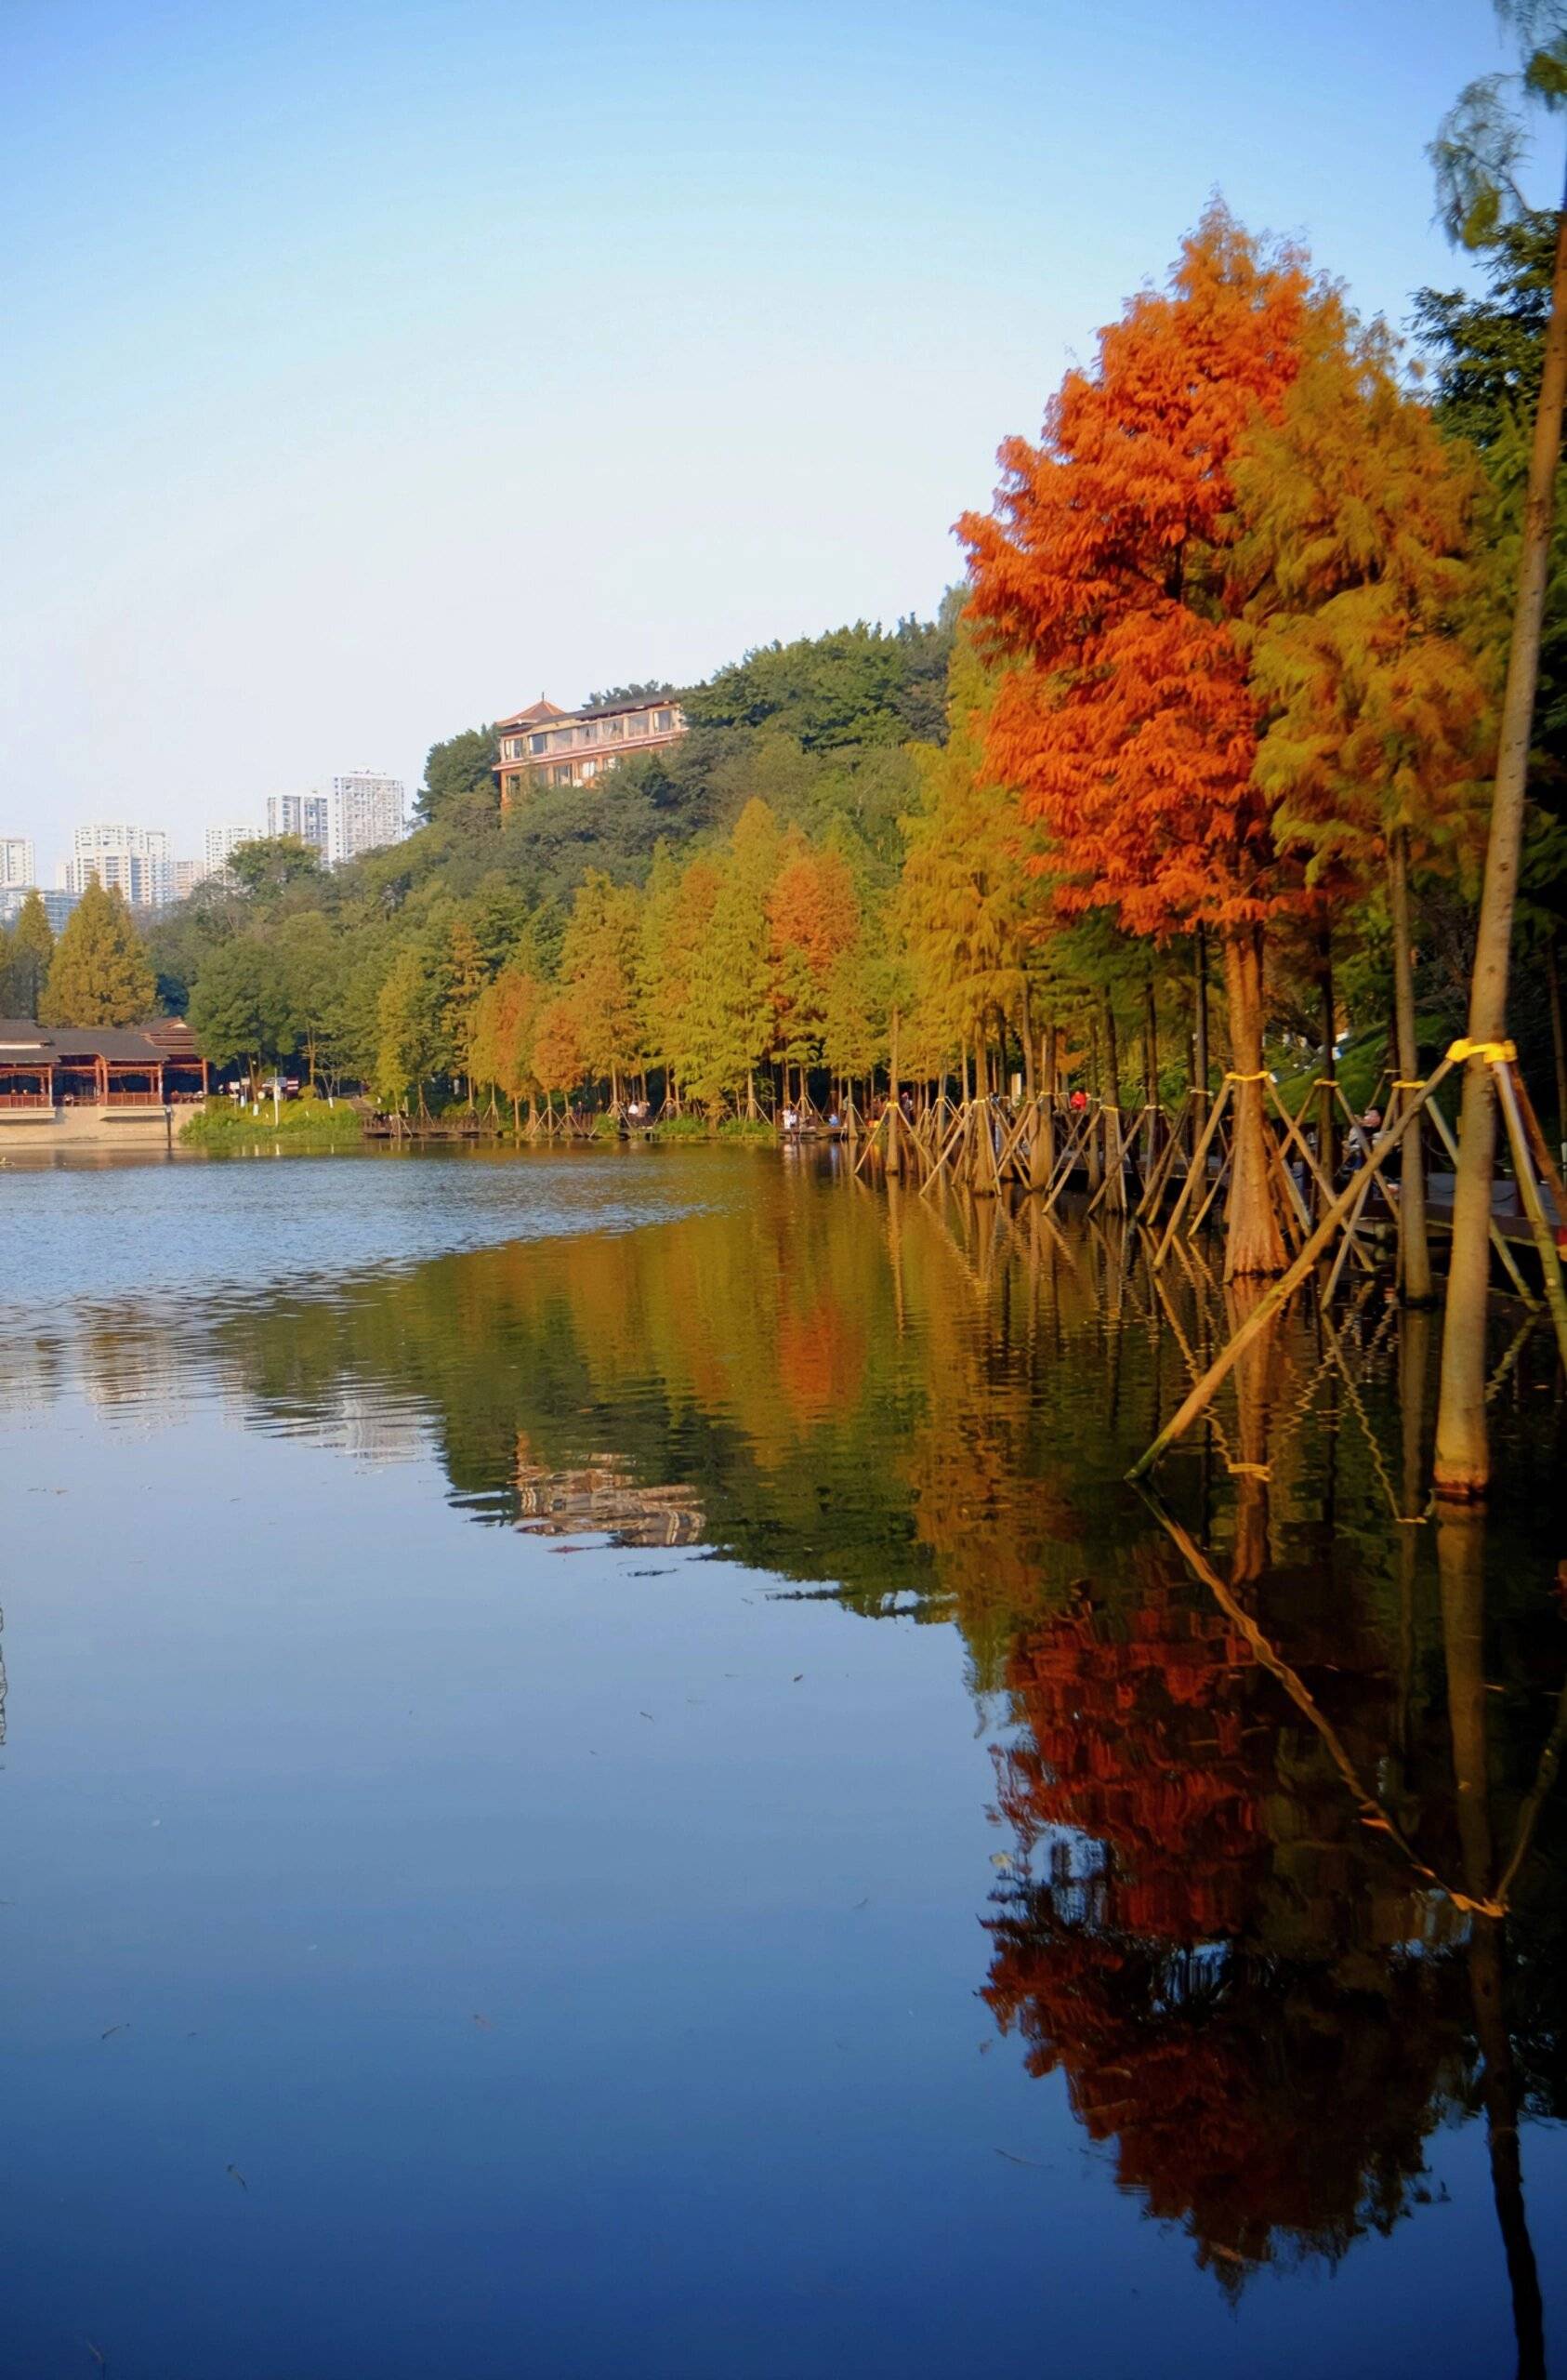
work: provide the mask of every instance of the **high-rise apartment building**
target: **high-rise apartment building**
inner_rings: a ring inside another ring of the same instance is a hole
[[[36,883],[35,851],[33,840],[22,837],[0,837],[0,890],[33,887]]]
[[[332,787],[331,857],[338,863],[401,840],[405,831],[403,782],[368,770],[334,776]]]
[[[75,895],[65,890],[16,886],[0,886],[0,927],[9,927],[15,924],[33,891],[37,890],[52,930],[57,934],[61,931],[75,904]]]
[[[101,822],[77,827],[72,838],[72,854],[60,870],[63,889],[78,899],[89,881],[96,879],[108,890],[118,890],[130,907],[148,910],[167,905],[174,897],[174,878],[165,832],[121,824]]]
[[[206,828],[204,838],[204,865],[206,877],[217,876],[225,871],[232,852],[240,846],[260,840],[262,830],[254,825],[239,824]]]
[[[307,794],[283,794],[267,798],[267,835],[272,837],[286,835],[299,838],[325,859],[330,858],[332,848],[331,823],[331,801],[327,796],[313,792]]]

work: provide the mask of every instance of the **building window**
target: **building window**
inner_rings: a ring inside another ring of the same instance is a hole
[[[639,735],[646,732],[648,723],[646,716],[642,714],[636,714],[629,717],[626,721],[626,734],[631,736]]]
[[[541,733],[530,735],[529,742],[531,750],[535,754],[542,754],[547,747],[547,735]]]
[[[588,759],[582,762],[580,768],[580,775],[583,782],[590,779],[596,774],[599,764],[596,760]]]
[[[556,786],[569,785],[573,782],[573,769],[570,762],[555,766],[552,772],[552,781]]]
[[[623,719],[615,718],[604,721],[604,732],[607,739],[612,740],[622,738],[625,734],[625,722]]]
[[[661,732],[669,730],[672,725],[672,711],[666,708],[659,710],[654,716],[653,724],[655,729]]]
[[[578,731],[579,740],[585,744],[594,744],[599,738],[599,725],[597,721],[590,721],[582,725]]]

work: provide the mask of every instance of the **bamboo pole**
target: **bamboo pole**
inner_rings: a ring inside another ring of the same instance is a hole
[[[1155,1268],[1163,1263],[1185,1210],[1199,1181],[1205,1183],[1205,1170],[1208,1148],[1229,1099],[1230,1086],[1227,1077],[1211,1109],[1207,1112],[1202,1131],[1189,1165],[1186,1177],[1153,1259]]]
[[[1268,1289],[1159,1436],[1126,1475],[1133,1482],[1144,1476],[1164,1451],[1182,1435],[1208,1404],[1240,1355],[1310,1273],[1352,1206],[1364,1197],[1370,1183],[1401,1141],[1407,1115],[1393,1130],[1384,1130],[1368,1156],[1366,1167],[1324,1215],[1293,1263]],[[1440,1063],[1412,1104],[1416,1115],[1455,1064],[1451,1053]]]
[[[1506,1238],[1493,1215],[1490,1226],[1491,1242],[1521,1301],[1533,1311],[1537,1310],[1539,1302],[1526,1284]],[[1439,1105],[1433,1102],[1426,1111],[1455,1169],[1457,1161],[1457,1146],[1450,1128]]]
[[[1547,1301],[1550,1310],[1563,1365],[1567,1368],[1567,1293],[1552,1229],[1546,1216],[1509,1064],[1506,1060],[1497,1060],[1494,1065],[1523,1205],[1541,1261]]]

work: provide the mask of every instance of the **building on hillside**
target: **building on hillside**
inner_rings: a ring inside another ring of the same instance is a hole
[[[204,863],[190,858],[177,860],[173,863],[174,896],[177,902],[188,899],[201,882],[204,880],[206,872]]]
[[[267,798],[267,837],[296,836],[317,852],[323,861],[331,857],[331,804],[329,797],[313,792],[307,794],[282,794]]]
[[[330,853],[333,862],[343,862],[402,840],[406,830],[404,785],[401,780],[365,769],[335,776],[332,781]]]
[[[76,895],[62,889],[17,886],[0,889],[0,927],[9,927],[15,924],[26,902],[33,892],[37,892],[52,931],[58,936],[76,904]]]
[[[75,828],[72,854],[61,869],[62,889],[78,899],[90,880],[98,880],[107,890],[118,890],[130,908],[149,911],[167,905],[174,897],[174,873],[165,832],[122,824],[99,822]]]
[[[625,758],[662,749],[676,742],[687,731],[685,717],[672,696],[601,704],[566,712],[541,695],[539,702],[498,722],[499,758],[494,769],[503,812],[510,809],[533,787],[579,785],[592,782]]]
[[[226,873],[230,859],[236,849],[260,840],[262,829],[251,824],[231,824],[206,828],[204,837],[204,873],[208,878],[222,876]]]
[[[36,883],[35,849],[33,840],[29,837],[0,837],[0,890],[33,887]]]

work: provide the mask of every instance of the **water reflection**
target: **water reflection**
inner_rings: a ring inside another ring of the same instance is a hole
[[[1431,2135],[1451,2122],[1483,2122],[1524,2373],[1544,2370],[1539,2285],[1522,2192],[1520,2122],[1567,2114],[1567,1828],[1549,1788],[1561,1741],[1567,1626],[1548,1586],[1558,1557],[1561,1396],[1547,1336],[1500,1341],[1495,1407],[1509,1489],[1490,1524],[1425,1511],[1433,1331],[1365,1289],[1337,1329],[1302,1315],[1254,1343],[1206,1425],[1169,1466],[1158,1509],[1126,1489],[1122,1475],[1241,1314],[1188,1250],[1156,1275],[1134,1236],[826,1179],[807,1165],[671,1166],[670,1197],[695,1210],[637,1231],[517,1241],[286,1293],[154,1315],[122,1305],[13,1323],[0,1348],[0,1378],[13,1411],[80,1393],[119,1422],[145,1428],[217,1393],[246,1423],[390,1461],[434,1449],[454,1499],[478,1518],[565,1538],[601,1533],[637,1546],[707,1544],[873,1618],[897,1612],[961,1630],[978,1694],[1002,1697],[995,1813],[1008,1844],[986,1914],[982,1999],[1035,2075],[1062,2075],[1076,2118],[1147,2211],[1189,2234],[1198,2262],[1232,2294],[1260,2267],[1338,2260],[1429,2200]]]

